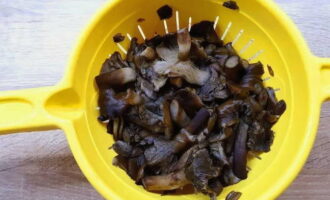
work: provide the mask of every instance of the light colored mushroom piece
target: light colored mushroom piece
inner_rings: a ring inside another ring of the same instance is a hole
[[[211,74],[207,71],[205,71],[201,70],[194,66],[194,64],[190,61],[186,61],[184,62],[180,62],[172,66],[168,74],[169,77],[181,77],[185,79],[188,83],[199,85],[204,85],[207,80],[209,79],[210,75]]]
[[[154,60],[156,57],[156,53],[154,49],[150,47],[148,47],[143,51],[141,52],[140,56],[142,56],[146,58],[148,60]]]
[[[113,134],[115,139],[118,140],[119,138],[119,136],[120,132],[119,134],[120,124],[120,120],[121,119],[117,118],[113,120]]]
[[[153,66],[154,69],[156,73],[160,75],[161,76],[155,77],[152,80],[153,86],[154,84],[154,89],[155,91],[159,91],[161,87],[162,88],[165,85],[168,78],[164,76],[165,74],[165,73],[163,74],[157,73],[156,69],[157,70],[163,70],[170,69],[170,64],[166,61],[157,61]]]
[[[172,173],[166,175],[152,176],[148,176],[142,179],[143,186],[144,186],[146,190],[151,191],[161,191],[172,190],[180,188],[190,183],[186,177],[184,170],[180,170],[180,171]]]
[[[202,85],[209,79],[210,75],[209,71],[205,71],[201,70],[194,66],[194,64],[190,61],[179,62],[171,66],[168,62],[164,61],[158,61],[153,67],[155,72],[160,75],[166,75],[170,77],[181,77],[191,84]]]
[[[236,67],[239,63],[240,62],[240,58],[237,56],[232,56],[228,58],[225,64],[226,67],[228,68],[232,68]]]
[[[176,63],[178,60],[178,50],[179,52],[178,48],[172,48],[172,49],[165,47],[161,45],[156,48],[156,53],[157,51],[158,56],[168,63],[170,65]]]
[[[174,122],[182,128],[186,127],[189,123],[191,119],[188,116],[177,100],[173,100],[170,105],[170,107],[171,117]]]
[[[183,61],[188,59],[191,47],[191,39],[190,34],[187,28],[186,28],[178,31],[177,36],[177,40],[179,48],[179,53],[178,58]]]
[[[120,86],[124,85],[128,83],[136,80],[136,73],[134,69],[130,68],[126,67],[128,68],[124,68],[118,69],[114,71],[102,74],[96,77],[96,81],[99,86],[106,85],[111,87],[116,86]]]
[[[165,135],[166,139],[171,139],[173,135],[173,121],[170,110],[170,100],[166,99],[163,102],[162,106],[163,110],[163,122],[165,126]]]

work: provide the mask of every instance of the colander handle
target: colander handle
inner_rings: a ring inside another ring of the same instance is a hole
[[[320,77],[321,83],[321,95],[322,101],[330,101],[330,58],[318,58],[319,62],[321,78]]]
[[[56,120],[46,111],[45,107],[45,103],[49,97],[55,89],[55,85],[54,87],[47,87],[41,88],[12,91],[0,92],[0,134],[6,134],[18,132],[39,131],[45,130],[56,129],[57,125]]]

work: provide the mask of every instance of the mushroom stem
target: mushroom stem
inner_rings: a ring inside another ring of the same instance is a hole
[[[143,186],[144,186],[146,190],[151,191],[164,191],[177,189],[182,187],[190,183],[187,179],[184,170],[181,170],[181,171],[165,175],[155,176],[148,176],[142,179]]]
[[[173,135],[173,123],[171,117],[170,106],[170,102],[167,98],[165,101],[164,99],[163,106],[163,120],[165,127],[165,136],[167,139],[171,139]]]
[[[186,28],[178,31],[177,36],[177,40],[179,48],[179,53],[178,58],[181,60],[187,60],[190,52],[191,46],[191,38],[189,32],[187,28]]]
[[[235,82],[238,82],[244,74],[245,72],[245,70],[240,63],[240,58],[237,56],[235,55],[228,58],[225,63],[225,69],[224,67],[225,74],[227,78],[227,79],[231,80]]]
[[[180,105],[178,101],[177,100],[173,100],[171,103],[170,108],[171,116],[173,121],[182,128],[187,126],[189,124],[190,120],[190,119],[184,110]]]
[[[249,126],[243,122],[241,121],[239,125],[238,132],[236,136],[234,147],[234,162],[233,169],[234,173],[238,178],[242,179],[246,179],[247,177],[247,172],[246,168],[247,162],[247,149],[246,145],[247,139],[247,133]]]
[[[124,85],[128,83],[136,80],[136,72],[131,68],[123,68],[110,72],[104,73],[96,77],[96,82],[99,88],[107,89],[108,88],[119,87]]]
[[[194,135],[194,134],[198,134],[198,132],[202,130],[206,125],[210,116],[210,115],[209,111],[203,108],[202,108],[191,121],[185,129],[190,133]]]
[[[196,134],[203,129],[206,125],[210,116],[210,114],[206,109],[202,108],[196,115],[193,119],[187,126],[186,128],[182,129],[181,129],[180,133],[176,136],[174,140],[175,142],[175,153],[180,152],[185,149],[191,144],[195,142],[196,142],[197,135]]]

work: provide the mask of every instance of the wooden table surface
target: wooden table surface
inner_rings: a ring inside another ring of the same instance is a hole
[[[106,1],[104,0],[7,0],[0,0],[0,91],[54,85],[61,78],[68,59],[69,54],[78,35],[96,10]],[[62,130],[8,135],[0,137],[0,200],[98,200],[103,199],[87,181],[79,169],[70,151]],[[330,103],[325,103],[322,108],[321,120],[317,139],[312,152],[303,170],[291,186],[279,199],[284,200],[309,199],[320,200],[330,200],[330,122]],[[303,33],[312,51],[319,56],[330,57],[330,0],[275,0],[293,19]]]

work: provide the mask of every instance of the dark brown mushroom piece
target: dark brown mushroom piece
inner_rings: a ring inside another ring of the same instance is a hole
[[[193,136],[205,128],[207,122],[210,114],[207,110],[201,109],[187,126],[183,129],[181,129],[180,133],[172,140],[166,140],[159,138],[155,138],[152,146],[145,150],[144,152],[148,165],[158,165],[165,161],[169,157],[174,154],[183,151],[195,142],[197,136]]]
[[[205,39],[207,42],[221,46],[222,42],[219,38],[216,32],[213,27],[214,23],[215,22],[207,21],[200,21],[202,22],[192,25],[190,32],[190,34],[192,37],[201,38]]]
[[[136,72],[131,68],[122,68],[114,71],[101,74],[95,78],[97,84],[99,88],[99,89],[103,89],[116,88],[121,87],[130,82],[132,82],[136,80]]]
[[[263,88],[265,89],[262,89],[262,90],[258,96],[258,101],[261,106],[265,107],[267,105],[268,99],[268,93],[267,89]]]
[[[219,47],[214,50],[215,57],[220,56],[225,56],[225,55],[229,56],[230,52],[229,52],[228,48],[224,47]]]
[[[284,100],[280,100],[275,106],[273,113],[276,115],[280,115],[279,116],[283,114],[285,112],[286,108],[286,104]]]
[[[123,141],[116,141],[118,142],[114,142],[116,143],[112,145],[112,147],[117,154],[122,156],[125,157],[130,157],[132,153],[133,149],[133,147],[129,144]]]
[[[274,77],[274,72],[271,66],[269,65],[267,65],[268,71],[271,76]]]
[[[218,178],[215,178],[210,180],[209,181],[208,185],[209,189],[209,195],[211,198],[211,200],[216,200],[218,195],[223,191],[223,186],[221,182]]]
[[[227,49],[228,53],[228,55],[233,56],[237,56],[238,55],[236,51],[232,45],[232,42],[230,42],[226,44],[225,47]]]
[[[165,38],[159,35],[157,35],[155,36],[150,39],[146,39],[145,44],[145,45],[150,47],[155,48],[163,42],[163,38]]]
[[[108,118],[113,119],[123,115],[125,111],[127,111],[129,104],[125,101],[122,99],[120,99],[116,98],[115,93],[112,89],[106,89],[104,90],[100,90],[99,104],[100,108],[100,112],[102,116],[106,116]]]
[[[208,141],[211,143],[221,142],[227,139],[233,135],[233,129],[231,127],[227,127],[225,128],[221,131],[220,132],[216,132],[209,136]],[[226,142],[227,144],[227,141]]]
[[[145,175],[145,171],[144,171],[146,166],[145,159],[143,155],[140,156],[131,158],[128,161],[128,166],[127,173],[135,182],[140,184],[141,180]]]
[[[168,19],[172,17],[172,12],[173,12],[171,7],[167,5],[165,5],[163,6],[157,10],[158,15],[161,20]]]
[[[267,106],[267,110],[274,110],[275,107],[278,102],[277,98],[276,97],[275,92],[273,88],[268,87],[267,89],[266,87],[266,89],[268,96]]]
[[[128,168],[128,158],[124,157],[120,155],[117,155],[117,156],[113,158],[112,163],[114,166],[118,166],[119,167],[125,171],[127,172]]]
[[[213,166],[213,163],[209,153],[206,149],[202,149],[198,151],[193,155],[192,154],[191,164],[185,169],[185,173],[188,180],[191,181],[194,186],[197,190],[206,194],[210,194],[211,189],[208,184],[210,180],[219,176],[220,172],[220,168]]]
[[[152,145],[145,150],[144,153],[147,163],[148,166],[157,166],[164,165],[173,155],[181,152],[185,150],[196,141],[195,137],[186,131],[187,132],[184,132],[180,133],[173,138],[173,140],[164,140],[166,139],[152,137]]]
[[[242,194],[242,193],[234,191],[231,192],[227,195],[225,200],[239,200]]]
[[[231,1],[227,1],[223,3],[223,6],[230,9],[234,10],[238,10],[239,8],[239,7],[235,1],[229,0]]]
[[[210,102],[215,100],[216,99],[227,99],[229,95],[228,90],[227,92],[226,86],[221,79],[215,69],[211,69],[211,75],[210,77],[205,84],[201,87],[199,92],[199,96],[201,96],[202,101],[206,102]]]
[[[153,166],[161,164],[161,163],[166,161],[170,156],[177,152],[176,146],[175,142],[171,141],[168,141],[164,139],[158,138],[154,138],[153,141],[153,145],[145,150],[144,153],[147,163],[149,166]]]
[[[124,37],[121,33],[117,33],[113,38],[113,40],[115,43],[119,43],[123,41],[124,41],[125,37],[125,35]]]
[[[226,165],[229,165],[229,162],[227,156],[226,156],[224,148],[222,143],[221,142],[217,142],[210,145],[210,151],[211,155],[215,158],[221,168],[222,168]]]
[[[135,37],[134,36],[131,40],[130,46],[127,52],[127,55],[126,60],[131,63],[134,61],[135,54],[136,55],[142,50],[140,46],[137,41],[137,38]]]
[[[113,66],[110,60],[110,58],[107,58],[102,65],[101,71],[100,74],[111,72],[117,69],[116,66]]]
[[[109,57],[111,58],[107,58],[103,64],[101,70],[101,74],[114,71],[115,70],[122,68],[129,67],[128,63],[122,59],[121,54],[119,52],[115,52]]]
[[[123,59],[120,53],[118,52],[114,52],[110,57],[109,62],[110,60],[110,65],[115,66],[117,69],[122,68],[129,67],[128,63],[126,62],[128,61],[123,60]]]
[[[237,134],[235,139],[234,152],[234,158],[233,171],[236,176],[241,179],[246,179],[247,177],[247,172],[246,168],[247,160],[247,148],[246,141],[247,143],[248,130],[249,126],[243,122],[241,121],[239,124]]]
[[[130,110],[130,112],[128,112],[126,116],[126,120],[144,129],[153,133],[164,133],[165,129],[163,122],[163,118],[155,113],[150,111],[151,110],[146,109],[145,105],[140,105],[142,106],[135,107]]]
[[[142,22],[146,21],[145,18],[138,18],[137,21],[138,23],[142,23]]]
[[[188,162],[191,157],[198,149],[198,145],[195,145],[193,146],[185,152],[182,155],[176,164],[172,166],[173,167],[169,170],[172,172],[177,171],[184,169],[187,166]]]
[[[256,152],[269,152],[270,150],[271,144],[272,146],[274,136],[272,131],[267,129],[262,123],[255,121],[249,129],[248,134],[247,146],[249,149],[250,150]]]
[[[201,45],[194,41],[192,41],[191,46],[190,54],[189,56],[192,61],[198,62],[206,60],[208,57],[208,56],[205,51],[203,47]]]
[[[219,123],[220,126],[224,128],[232,126],[237,123],[239,122],[239,114],[238,112],[243,103],[243,101],[241,100],[228,100],[228,101],[222,104],[217,108]]]
[[[232,168],[226,166],[222,169],[221,173],[221,177],[220,178],[223,185],[226,186],[232,185],[236,184],[242,180],[240,179],[233,173]]]
[[[184,89],[181,89],[176,92],[175,91],[174,97],[179,103],[180,105],[188,115],[188,116],[193,117],[204,105],[199,96],[196,94],[190,89],[186,89],[188,88]]]
[[[261,78],[264,73],[264,69],[262,64],[260,62],[258,63],[250,64],[246,69],[246,71],[242,78],[241,79],[240,86],[254,92],[254,93],[258,94],[262,92],[262,88],[261,90],[258,86],[259,86],[262,84],[262,80]]]

